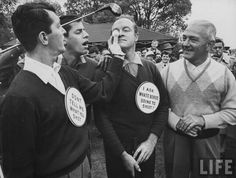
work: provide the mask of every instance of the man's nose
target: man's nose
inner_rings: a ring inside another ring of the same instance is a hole
[[[64,36],[66,34],[66,30],[62,27],[61,26],[61,31]]]
[[[89,37],[89,35],[85,29],[84,31],[84,37],[87,38]]]

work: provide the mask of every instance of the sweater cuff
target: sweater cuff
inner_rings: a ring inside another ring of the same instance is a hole
[[[180,117],[175,114],[175,113],[170,110],[169,109],[169,113],[168,122],[169,126],[176,131],[176,126],[180,119]]]
[[[205,128],[204,129],[216,128],[220,128],[218,127],[220,124],[218,120],[217,121],[215,114],[211,114],[209,115],[202,115],[202,116],[205,120]]]

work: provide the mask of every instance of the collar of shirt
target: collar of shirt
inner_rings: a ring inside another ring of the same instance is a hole
[[[123,67],[128,64],[131,63],[143,66],[140,56],[136,53],[135,54],[134,60],[130,61],[126,59],[125,59],[123,63]]]
[[[74,67],[72,66],[78,66],[87,62],[84,55],[81,55],[79,60],[75,59],[71,64],[70,66]],[[58,60],[59,61],[62,61],[60,62],[56,62],[62,65],[69,65],[65,57],[63,55],[61,60],[60,59],[59,57]]]
[[[188,69],[188,71],[197,72],[201,72],[203,70],[210,60],[210,58],[207,58],[207,60],[204,60],[206,61],[201,64],[202,65],[196,66],[194,65],[187,60],[184,61],[186,61],[186,65]]]
[[[57,63],[55,63],[54,62],[53,67],[51,67],[38,61],[31,58],[26,55],[25,58],[25,62],[23,70],[26,70],[31,72],[38,76],[45,84],[49,83],[53,86],[59,91],[63,94],[65,94],[65,88],[63,83],[58,73],[61,67],[61,65]]]

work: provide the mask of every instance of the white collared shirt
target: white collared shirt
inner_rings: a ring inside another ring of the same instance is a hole
[[[53,64],[53,68],[49,66],[31,58],[26,55],[25,57],[25,61],[23,70],[26,70],[31,72],[38,76],[45,84],[49,83],[60,92],[63,94],[65,94],[65,87],[63,83],[59,74],[58,73],[60,69],[61,65],[57,63],[55,63]]]
[[[200,65],[198,66],[196,66],[191,63],[187,60],[184,61],[186,61],[186,65],[188,70],[191,74],[192,75],[195,77],[197,77],[204,69],[209,62],[210,60],[210,58],[206,58],[208,59]]]
[[[134,60],[130,61],[126,59],[124,59],[124,61],[123,66],[126,71],[127,71],[132,75],[136,77],[138,72],[138,65],[142,65],[143,66],[142,62],[138,54],[136,52],[135,55]]]

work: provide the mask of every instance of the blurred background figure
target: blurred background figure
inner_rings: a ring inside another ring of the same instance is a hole
[[[161,62],[157,63],[156,65],[159,71],[163,70],[163,69],[169,65],[170,58],[170,54],[168,52],[164,51],[163,51],[161,55]]]
[[[170,58],[170,62],[173,62],[177,60],[177,58],[172,55],[173,53],[173,48],[174,48],[171,44],[170,42],[164,42],[166,43],[162,43],[160,46],[160,48],[161,52],[166,51],[168,53],[169,53]]]
[[[141,53],[141,57],[144,58],[145,58],[147,51],[147,49],[146,48],[142,48]]]
[[[222,39],[218,38],[216,38],[216,40],[212,50],[212,58],[216,60],[218,62],[226,66],[231,70],[231,64],[229,55],[226,53],[224,53],[224,43]]]
[[[89,54],[88,55],[89,57],[97,62],[101,61],[100,60],[100,56],[101,58],[99,50],[97,46],[93,46],[89,48]]]
[[[139,50],[135,52],[137,53],[140,58],[141,56],[141,51],[140,52]]]
[[[150,61],[154,63],[155,63],[155,59],[154,61],[155,56],[153,52],[151,51],[147,51],[145,57],[145,59]]]
[[[155,57],[157,53],[161,53],[160,52],[158,48],[159,42],[157,40],[153,40],[151,44],[151,47],[147,49],[149,50],[147,51],[151,51],[154,53]]]
[[[155,56],[155,59],[154,59],[156,63],[157,63],[161,62],[162,58],[161,60],[161,52],[158,50]]]

